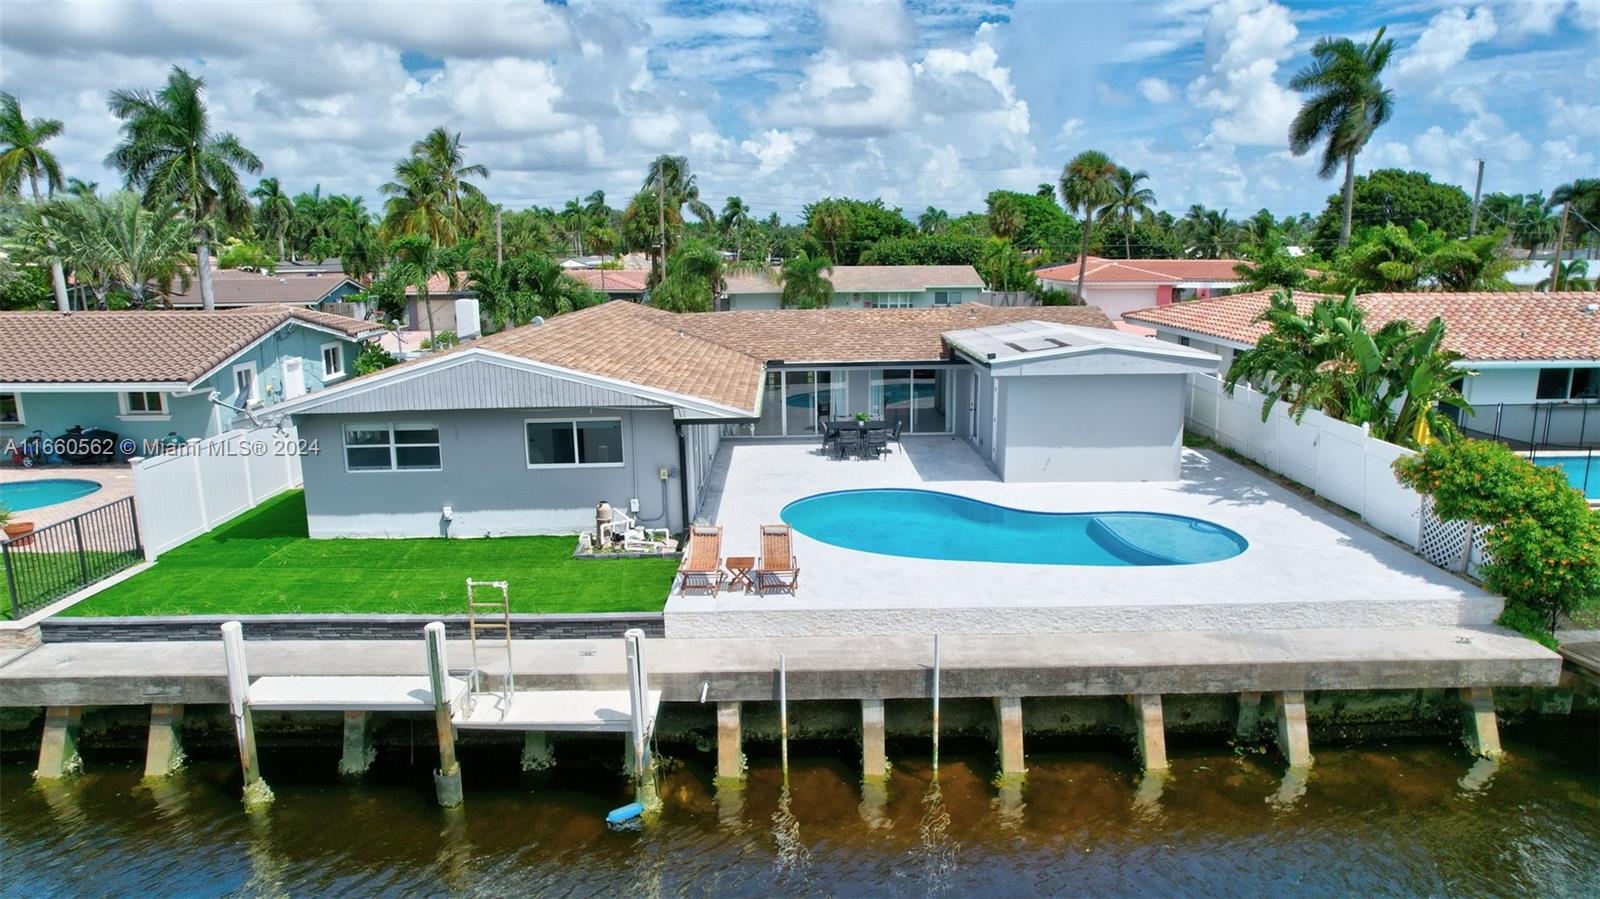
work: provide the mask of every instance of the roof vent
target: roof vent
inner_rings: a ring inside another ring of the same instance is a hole
[[[537,327],[545,324],[545,319],[541,316],[536,316],[530,321],[530,325]]]
[[[1584,306],[1582,310],[1583,314],[1592,315],[1600,313],[1600,303],[1589,303]]]

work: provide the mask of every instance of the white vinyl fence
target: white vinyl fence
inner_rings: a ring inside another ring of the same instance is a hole
[[[1356,513],[1368,524],[1416,549],[1422,545],[1423,519],[1423,496],[1397,482],[1391,465],[1399,457],[1413,455],[1412,450],[1370,437],[1366,428],[1339,421],[1311,409],[1297,423],[1289,413],[1287,404],[1277,402],[1266,422],[1260,417],[1264,396],[1242,384],[1228,397],[1220,377],[1194,374],[1189,381],[1187,418],[1188,430],[1211,438],[1273,471],[1310,488],[1323,497]]]
[[[301,464],[297,449],[297,434],[294,428],[263,427],[249,430],[235,430],[204,440],[190,441],[167,454],[133,461],[132,468],[139,523],[147,560],[155,560],[159,554],[213,528],[217,524],[260,503],[263,499],[302,484]]]

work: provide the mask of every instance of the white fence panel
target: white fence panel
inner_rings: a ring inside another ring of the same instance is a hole
[[[236,430],[202,441],[192,441],[165,455],[136,460],[132,464],[137,512],[147,559],[153,560],[161,553],[207,531],[223,521],[259,504],[262,500],[302,483],[300,459],[294,451],[298,437],[294,429],[263,428]]]
[[[1422,496],[1397,482],[1391,466],[1396,458],[1412,454],[1411,450],[1370,437],[1364,428],[1338,421],[1316,411],[1307,411],[1298,424],[1288,413],[1286,404],[1276,403],[1266,423],[1260,419],[1264,395],[1241,384],[1231,397],[1223,393],[1221,380],[1213,376],[1190,377],[1189,429],[1208,436],[1275,472],[1313,489],[1316,493],[1360,515],[1365,522],[1416,549],[1421,539]]]

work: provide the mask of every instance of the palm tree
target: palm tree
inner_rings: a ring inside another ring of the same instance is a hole
[[[1236,254],[1241,238],[1241,229],[1227,216],[1227,210],[1211,210],[1195,203],[1179,223],[1179,232],[1190,255],[1195,258],[1210,259],[1230,258]]]
[[[1145,170],[1133,171],[1119,167],[1112,184],[1113,192],[1112,200],[1104,209],[1101,216],[1103,223],[1120,224],[1124,229],[1125,258],[1131,258],[1131,234],[1136,221],[1146,221],[1153,213],[1156,200],[1153,190],[1139,185],[1150,177]]]
[[[1588,266],[1586,259],[1576,258],[1560,264],[1561,272],[1559,278],[1559,289],[1569,291],[1588,291],[1592,289],[1592,282],[1587,278]],[[1556,289],[1554,276],[1540,280],[1535,287],[1535,291],[1546,292]]]
[[[728,196],[718,220],[719,229],[725,237],[734,237],[736,258],[741,258],[745,231],[753,222],[750,215],[750,207],[738,196]]]
[[[560,220],[568,237],[573,243],[573,247],[578,256],[584,255],[584,237],[589,229],[588,208],[577,198],[568,201],[560,214]]]
[[[950,217],[948,212],[930,205],[918,217],[917,223],[919,231],[925,234],[934,234],[941,233],[949,227]]]
[[[1395,42],[1383,39],[1386,29],[1381,27],[1370,43],[1363,48],[1347,38],[1320,38],[1312,47],[1313,64],[1299,71],[1290,82],[1291,89],[1311,95],[1292,121],[1289,136],[1290,151],[1297,156],[1306,154],[1317,143],[1326,142],[1318,177],[1331,178],[1342,162],[1345,168],[1340,246],[1349,244],[1353,206],[1354,160],[1377,128],[1391,118],[1394,94],[1378,78],[1390,60]]]
[[[660,265],[658,281],[666,277],[666,259],[672,248],[672,232],[668,228],[668,210],[676,210],[679,221],[683,221],[683,210],[685,206],[703,223],[710,225],[716,219],[713,210],[701,200],[695,175],[691,171],[686,157],[679,155],[660,155],[653,161],[641,188],[641,192],[650,192],[657,205],[657,234],[661,245],[658,252],[653,254],[653,265]]]
[[[142,89],[113,91],[108,101],[111,112],[122,120],[123,141],[108,155],[107,162],[123,171],[129,185],[143,187],[147,206],[170,200],[178,204],[191,223],[203,309],[215,309],[210,267],[210,225],[215,218],[239,227],[248,220],[249,206],[236,169],[258,174],[263,167],[259,157],[244,147],[232,133],[213,134],[203,97],[204,82],[175,65],[164,88],[154,94]]]
[[[152,285],[164,296],[171,293],[175,281],[187,290],[194,260],[188,248],[190,226],[173,203],[151,209],[144,206],[136,193],[120,191],[104,198],[94,195],[55,201],[48,205],[48,215],[41,215],[23,229],[23,239],[41,248],[41,254],[71,267],[95,295],[97,306],[103,306],[110,287],[120,285],[132,295],[135,305],[145,306],[147,289]]]
[[[490,174],[488,169],[480,164],[466,164],[464,152],[467,148],[461,141],[461,133],[451,134],[441,125],[432,130],[421,140],[411,145],[412,156],[426,159],[432,166],[451,205],[459,215],[463,209],[462,198],[484,199],[484,195],[478,187],[464,180],[468,176],[488,178]]]
[[[266,233],[276,238],[278,246],[278,260],[288,259],[285,253],[285,236],[295,212],[294,202],[281,190],[280,181],[276,178],[263,178],[255,189],[251,190],[251,196],[258,198],[257,219]]]
[[[1020,231],[1025,223],[1024,213],[1020,203],[1015,196],[1001,195],[990,204],[987,220],[990,232],[996,237],[1008,241],[1014,238]]]
[[[42,205],[44,198],[40,193],[39,178],[44,176],[47,192],[52,193],[61,185],[62,175],[58,160],[42,145],[62,133],[64,127],[62,121],[51,119],[26,120],[22,112],[19,99],[8,93],[0,92],[0,189],[8,196],[20,196],[21,180],[25,175],[29,183],[34,203]],[[54,261],[51,268],[52,280],[58,310],[64,312],[70,310],[62,264]]]
[[[834,286],[827,276],[833,269],[831,260],[823,256],[814,256],[803,250],[799,254],[785,261],[780,269],[781,295],[781,305],[786,308],[827,308],[834,294]]]
[[[1079,273],[1077,281],[1077,296],[1081,299],[1083,295],[1083,283],[1093,217],[1115,199],[1115,181],[1120,168],[1104,153],[1092,149],[1078,154],[1064,167],[1059,184],[1063,203],[1069,211],[1083,214],[1082,241],[1079,257]]]
[[[454,244],[459,235],[458,217],[434,165],[422,157],[409,157],[396,163],[394,180],[380,186],[380,192],[386,195],[384,220],[379,232],[386,238],[413,236],[427,237],[434,244],[444,246]]]
[[[459,286],[456,268],[437,245],[426,237],[419,235],[407,235],[396,240],[392,247],[394,261],[388,276],[394,278],[400,283],[416,289],[419,302],[427,317],[430,343],[436,338],[428,285],[430,280],[437,275],[444,275],[451,291]]]
[[[65,191],[69,195],[75,197],[96,196],[100,184],[95,181],[84,181],[78,178],[68,176]]]
[[[818,202],[812,208],[809,225],[813,237],[820,242],[828,244],[830,251],[830,259],[839,259],[838,242],[848,227],[848,219],[841,204],[830,198]]]
[[[1548,210],[1560,205],[1562,210],[1552,263],[1550,290],[1562,290],[1563,275],[1560,262],[1565,250],[1568,221],[1576,206],[1577,215],[1590,224],[1600,221],[1600,179],[1578,179],[1555,188],[1546,204]]]

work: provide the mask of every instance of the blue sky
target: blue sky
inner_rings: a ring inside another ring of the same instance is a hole
[[[1383,24],[1398,46],[1387,80],[1397,93],[1397,116],[1372,140],[1358,167],[1405,166],[1469,187],[1477,157],[1487,160],[1485,190],[1534,191],[1600,170],[1600,0],[1366,3],[1016,3],[979,0],[572,3],[558,6],[488,2],[310,4],[288,0],[277,4],[164,2],[0,5],[0,86],[22,98],[26,114],[61,118],[68,128],[56,147],[71,174],[109,186],[116,178],[101,162],[117,136],[104,96],[116,87],[157,86],[174,62],[206,78],[216,126],[236,132],[289,188],[362,193],[377,207],[377,188],[412,141],[439,123],[463,133],[471,157],[490,166],[489,196],[510,206],[554,205],[598,187],[620,206],[657,152],[686,153],[709,200],[737,192],[757,211],[795,219],[804,203],[824,195],[879,196],[914,213],[929,204],[964,212],[995,186],[1031,190],[1082,148],[1102,149],[1126,166],[1147,170],[1161,206],[1178,212],[1196,202],[1244,215],[1264,205],[1280,213],[1319,210],[1336,185],[1315,177],[1315,158],[1291,158],[1284,135],[1299,100],[1286,86],[1319,36],[1343,35],[1366,41]]]

